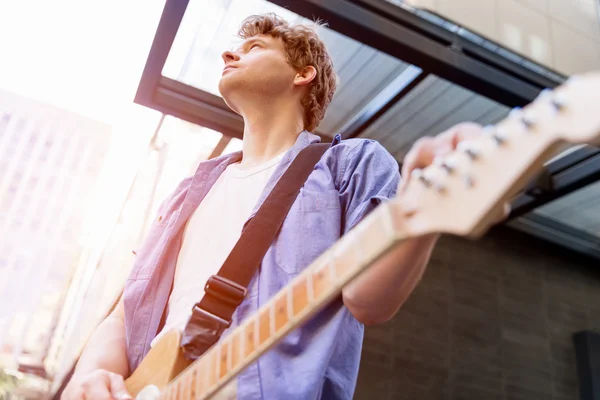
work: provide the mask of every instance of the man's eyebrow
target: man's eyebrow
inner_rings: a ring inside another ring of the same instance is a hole
[[[247,47],[255,43],[259,43],[265,45],[266,47],[267,43],[262,39],[258,38],[251,38],[243,43],[242,46],[243,47]]]

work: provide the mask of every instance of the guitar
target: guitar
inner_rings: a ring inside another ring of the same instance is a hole
[[[379,206],[256,312],[209,349],[203,356],[191,363],[184,358],[180,350],[180,331],[172,331],[165,335],[147,355],[125,384],[130,393],[140,399],[208,399],[224,388],[234,377],[287,334],[308,319],[341,293],[342,288],[377,259],[403,240],[433,233],[447,233],[475,239],[484,234],[494,221],[494,211],[524,187],[543,165],[544,161],[561,142],[594,144],[600,140],[600,72],[574,77],[553,91],[544,90],[534,102],[522,109],[516,109],[505,119],[496,125],[484,128],[485,135],[471,141],[461,142],[456,150],[424,169],[414,170],[401,195]]]

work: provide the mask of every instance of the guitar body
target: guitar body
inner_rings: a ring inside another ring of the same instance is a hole
[[[153,347],[134,372],[125,382],[126,387],[130,394],[135,397],[144,389],[148,386],[153,385],[161,391],[178,375],[187,367],[192,363],[185,358],[180,350],[181,333],[177,330],[173,330],[165,334],[154,347]]]

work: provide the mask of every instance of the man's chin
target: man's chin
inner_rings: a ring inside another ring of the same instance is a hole
[[[223,99],[226,104],[230,109],[238,114],[237,107],[236,108],[234,102],[232,102],[230,96],[228,96],[227,91],[222,90],[220,84],[219,86],[219,91]]]

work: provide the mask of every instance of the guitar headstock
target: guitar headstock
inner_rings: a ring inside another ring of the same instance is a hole
[[[404,228],[412,236],[432,233],[450,233],[463,236],[476,237],[484,233],[497,217],[496,211],[514,194],[522,189],[541,167],[555,145],[561,142],[595,144],[600,141],[600,73],[594,72],[572,78],[556,89],[543,91],[534,102],[523,108],[513,110],[508,117],[494,126],[484,127],[484,135],[476,139],[460,143],[455,151],[439,159],[427,168],[414,171],[404,190],[391,204]]]

